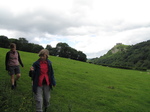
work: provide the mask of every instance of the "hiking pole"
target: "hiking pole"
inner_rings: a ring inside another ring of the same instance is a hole
[[[31,90],[32,96],[32,112],[34,112],[34,99],[33,86],[33,80],[32,82]]]
[[[32,98],[31,101],[32,99],[32,111],[34,112],[33,101],[33,95],[34,97],[33,92],[33,79],[32,81],[33,77],[33,71],[30,70],[29,73],[29,77],[31,77],[32,82],[31,91],[32,96],[31,94]]]
[[[12,91],[10,91],[11,93],[11,111],[13,112],[12,109],[13,109],[12,100]]]
[[[11,96],[10,100],[11,108],[11,112],[13,112],[13,108],[12,101],[12,90],[8,90],[10,91],[10,98]],[[10,74],[8,70],[7,74],[8,72],[8,76]],[[10,82],[10,84],[11,84],[11,83]]]
[[[32,98],[32,112],[34,112],[33,101],[33,93],[32,88],[31,86]],[[32,84],[32,86],[33,86],[33,85]]]

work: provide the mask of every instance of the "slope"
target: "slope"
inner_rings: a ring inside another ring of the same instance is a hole
[[[150,83],[150,77],[149,73],[131,70],[125,70],[119,69],[100,66],[82,62],[77,61],[63,58],[50,56],[50,60],[53,62],[53,66],[57,83],[57,85],[51,92],[51,105],[48,111],[57,112],[139,112],[144,111],[142,112],[150,111],[150,91],[149,87]],[[19,51],[21,56],[25,67],[21,68],[22,76],[18,83],[18,88],[14,91],[10,90],[9,76],[8,76],[4,66],[5,55],[8,49],[0,48],[0,53],[1,51],[0,58],[1,62],[0,65],[1,70],[0,71],[0,94],[1,92],[0,99],[0,112],[34,112],[34,102],[31,90],[31,80],[28,74],[29,69],[33,62],[38,58],[38,54],[23,52]]]

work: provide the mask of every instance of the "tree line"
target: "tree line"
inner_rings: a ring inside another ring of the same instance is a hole
[[[87,59],[85,54],[81,51],[77,51],[76,49],[72,48],[66,43],[58,43],[54,49],[51,45],[47,45],[46,48],[48,51],[49,49],[50,55],[55,56],[56,56],[72,59],[81,61],[86,62]],[[6,36],[2,36],[4,35],[0,36],[0,47],[5,48],[9,48],[10,43],[15,43],[17,46],[17,50],[28,52],[37,53],[42,49],[44,49],[44,47],[38,44],[30,43],[25,38],[21,37],[18,39],[10,38],[10,39]]]
[[[129,46],[125,45],[121,45],[115,46],[104,55],[98,58],[94,58],[88,61],[91,63],[97,64],[100,65],[114,67],[128,69],[145,70],[150,69],[150,40],[143,42],[133,45]],[[119,52],[114,53],[111,51],[116,47],[118,51]]]

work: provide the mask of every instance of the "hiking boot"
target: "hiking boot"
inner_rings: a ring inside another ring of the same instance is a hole
[[[45,112],[47,112],[47,106],[44,111]]]
[[[13,86],[12,84],[11,89],[14,90],[15,88],[14,84]]]
[[[17,86],[17,82],[15,80],[14,85],[16,88]]]

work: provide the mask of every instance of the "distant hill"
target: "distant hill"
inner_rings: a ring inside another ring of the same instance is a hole
[[[93,63],[95,64],[107,66],[121,68],[132,69],[145,70],[150,69],[150,40],[146,41],[139,43],[135,45],[130,45],[132,46],[122,44],[120,43],[117,44],[110,50],[104,55],[99,58],[94,58],[90,60],[87,60],[91,63]]]

